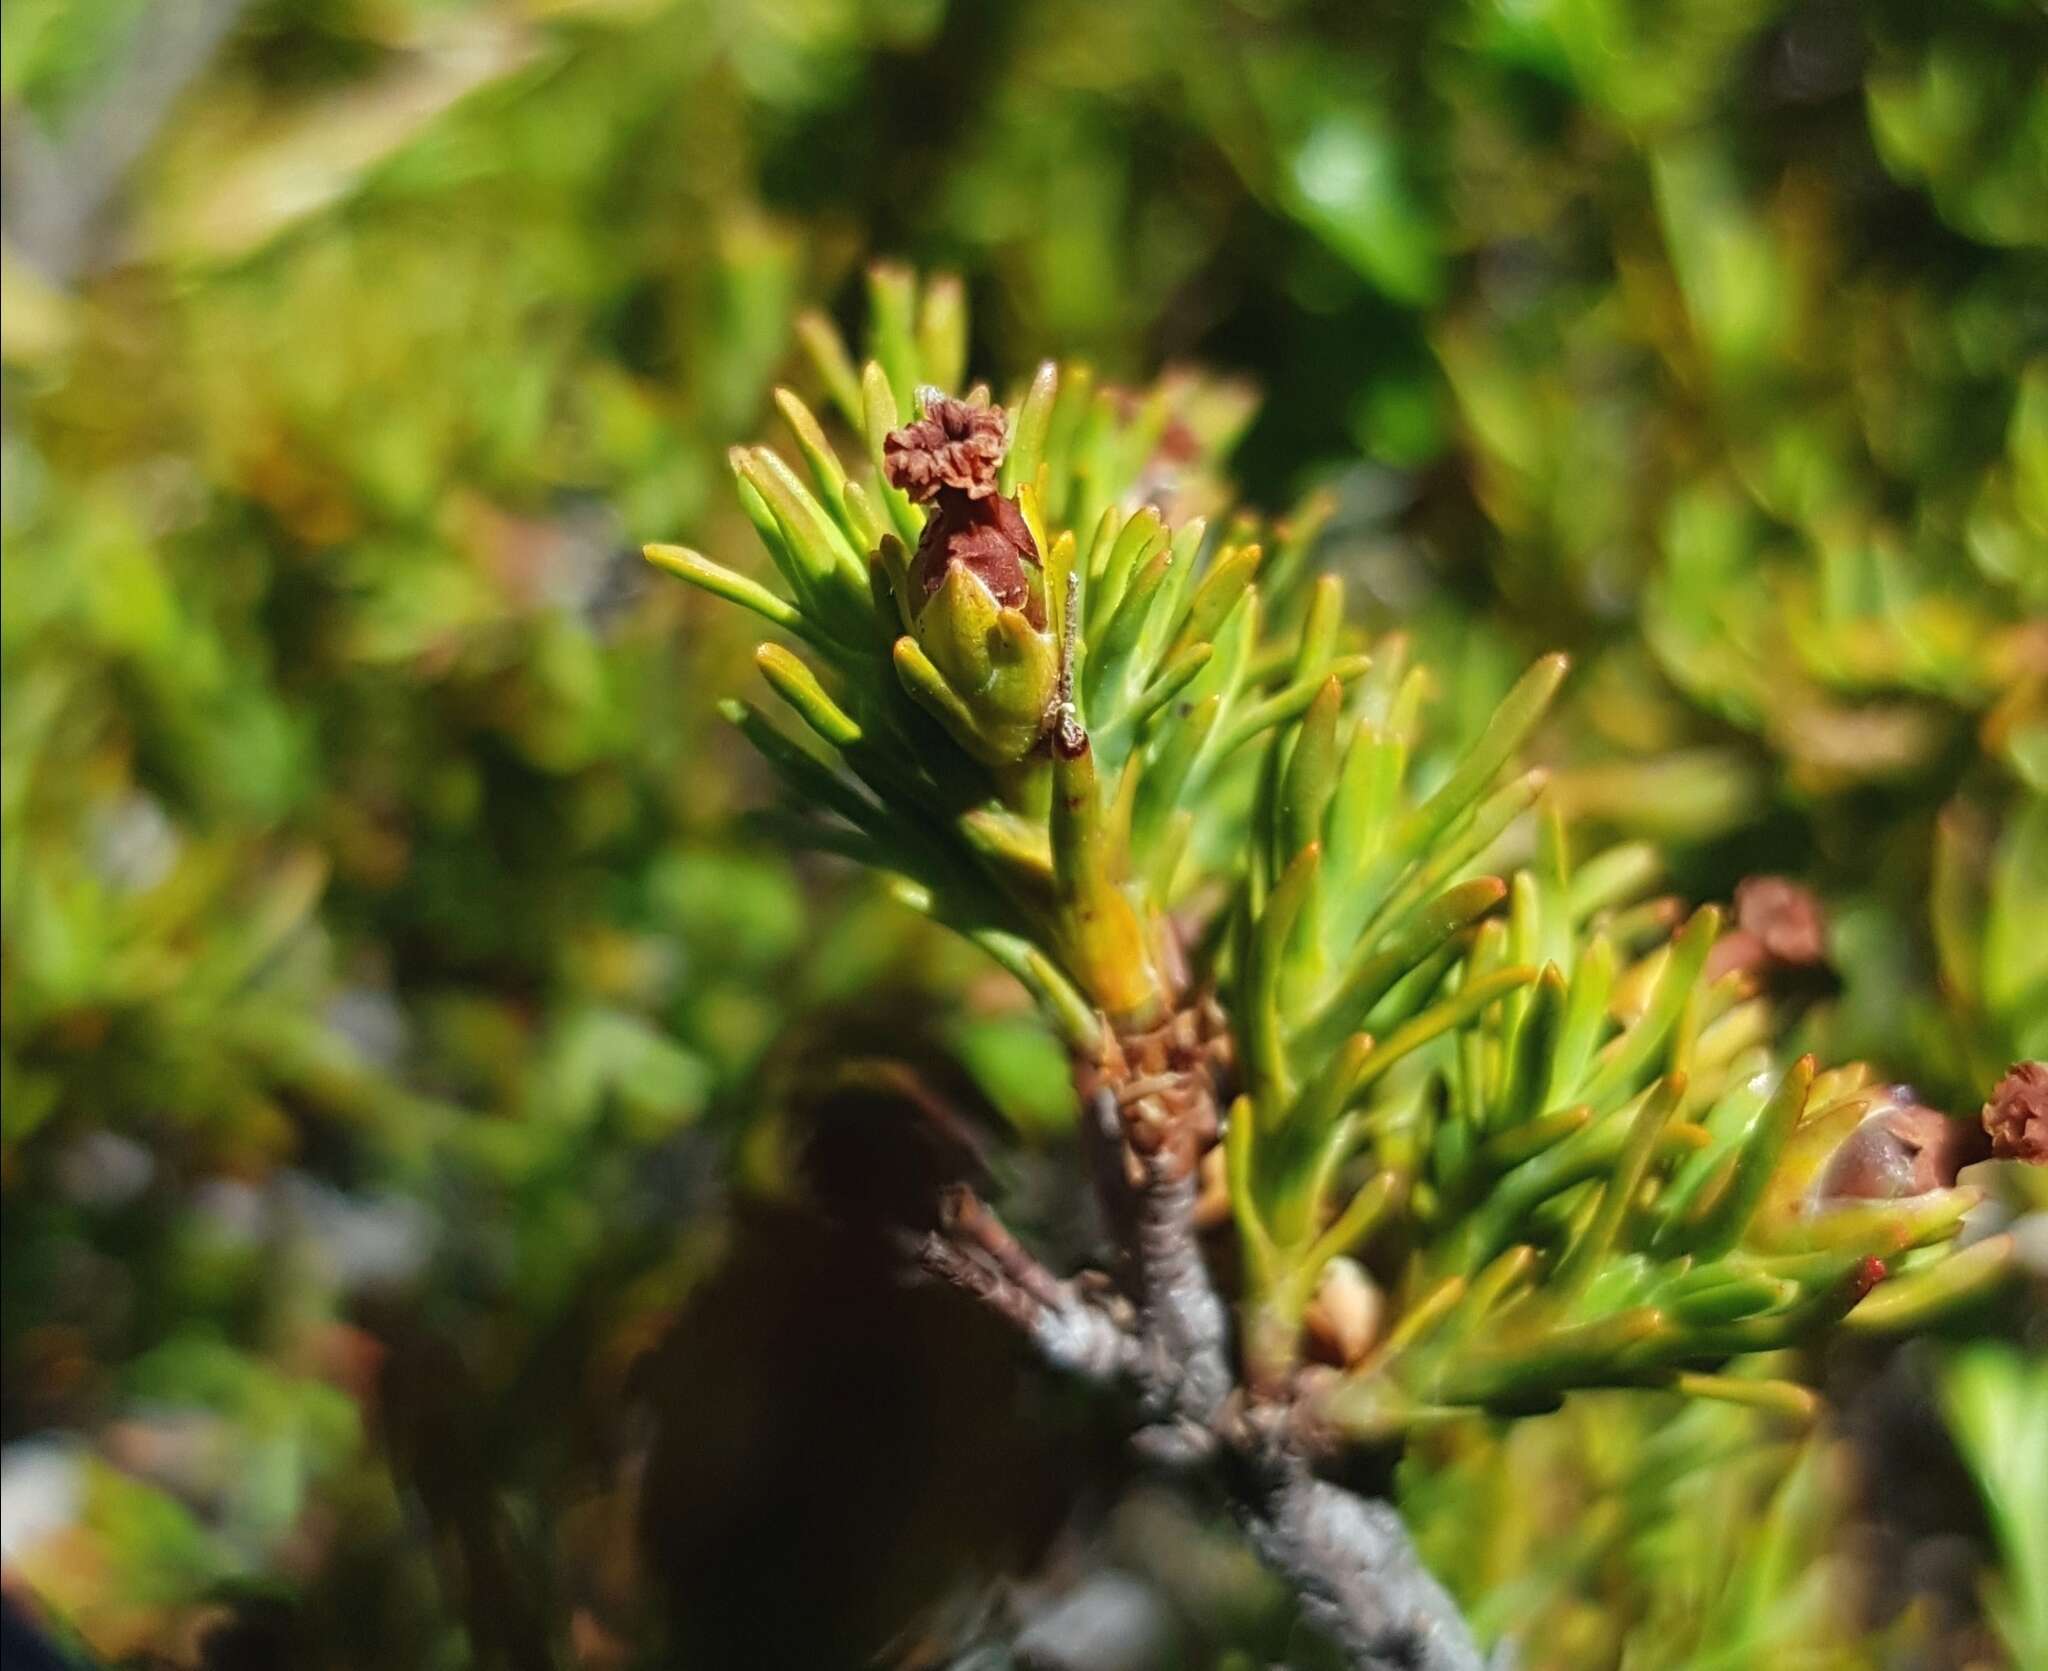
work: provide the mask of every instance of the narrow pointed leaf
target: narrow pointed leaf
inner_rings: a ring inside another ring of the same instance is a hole
[[[650,544],[642,549],[647,560],[707,592],[743,606],[775,626],[807,639],[812,636],[801,612],[759,584],[688,549],[671,545]]]
[[[1045,454],[1049,429],[1058,392],[1058,370],[1053,360],[1041,361],[1024,398],[1013,415],[1009,448],[1000,480],[1003,492],[1013,494],[1021,484],[1036,483]]]
[[[863,420],[863,403],[859,375],[841,334],[828,318],[815,311],[808,311],[798,317],[795,326],[797,336],[832,400],[848,423],[858,429]]]
[[[828,695],[810,668],[796,656],[778,645],[762,644],[756,649],[756,664],[774,689],[824,741],[839,749],[848,749],[862,741],[862,730]]]
[[[1627,1095],[1672,1031],[1699,978],[1720,927],[1720,912],[1710,906],[1701,908],[1675,942],[1652,997],[1642,1016],[1602,1054],[1580,1096],[1597,1108],[1618,1097]]]

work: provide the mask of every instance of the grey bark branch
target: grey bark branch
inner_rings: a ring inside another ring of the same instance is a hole
[[[1235,1514],[1262,1560],[1293,1589],[1304,1620],[1338,1647],[1354,1671],[1490,1671],[1455,1602],[1423,1565],[1396,1510],[1315,1476],[1311,1464],[1313,1424],[1298,1419],[1307,1409],[1284,1401],[1251,1402],[1236,1379],[1229,1313],[1203,1255],[1195,1220],[1200,1174],[1164,1149],[1144,1156],[1118,1151],[1128,1115],[1123,1101],[1161,1088],[1141,1080],[1098,1084],[1086,1093],[1085,1109],[1129,1315],[1119,1315],[1044,1269],[970,1191],[951,1191],[942,1206],[942,1227],[919,1247],[926,1268],[982,1300],[1030,1336],[1049,1363],[1096,1381],[1125,1381],[1135,1386],[1145,1423],[1132,1442],[1152,1460],[1186,1471],[1217,1462]],[[1506,1649],[1489,1669],[1507,1671]]]
[[[1229,1352],[1229,1317],[1202,1255],[1193,1218],[1199,1179],[1191,1172],[1178,1178],[1151,1176],[1140,1187],[1135,1213],[1133,1260],[1137,1283],[1139,1353],[1146,1414],[1161,1425],[1143,1434],[1143,1446],[1157,1461],[1194,1462],[1215,1450],[1217,1421],[1235,1383]]]
[[[917,1259],[926,1272],[967,1293],[1029,1337],[1043,1358],[1055,1368],[1095,1383],[1108,1383],[1133,1375],[1137,1365],[1137,1341],[1125,1324],[1074,1282],[1057,1279],[1016,1241],[999,1219],[972,1191],[961,1186],[949,1191],[941,1212],[942,1226],[921,1239],[916,1248]]]
[[[1284,1458],[1262,1502],[1246,1505],[1245,1528],[1261,1558],[1293,1587],[1303,1616],[1342,1650],[1355,1671],[1485,1671],[1486,1663],[1451,1597],[1423,1565],[1397,1512],[1385,1502],[1366,1499],[1311,1474],[1303,1461]]]

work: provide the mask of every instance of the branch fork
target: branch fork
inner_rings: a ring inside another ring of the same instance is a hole
[[[1293,1587],[1305,1619],[1337,1645],[1357,1671],[1482,1671],[1484,1661],[1452,1599],[1423,1566],[1396,1511],[1316,1475],[1321,1436],[1309,1387],[1255,1395],[1242,1384],[1233,1349],[1230,1315],[1201,1249],[1197,1212],[1203,1157],[1216,1142],[1232,1064],[1231,1041],[1220,1010],[1206,999],[1142,1034],[1106,1036],[1100,1054],[1077,1062],[1076,1082],[1099,1157],[1097,1173],[1116,1254],[1117,1277],[1057,1278],[1024,1247],[972,1190],[955,1186],[941,1200],[940,1227],[918,1245],[922,1268],[987,1305],[1028,1338],[1049,1364],[1093,1382],[1124,1384],[1135,1392],[1142,1419],[1132,1443],[1149,1461],[1179,1472],[1213,1472],[1261,1559]]]
[[[916,1245],[918,1264],[930,1275],[970,1295],[1026,1335],[1051,1366],[1093,1383],[1104,1384],[1127,1379],[1135,1369],[1139,1343],[1129,1306],[1104,1282],[1083,1278],[1060,1280],[1024,1248],[969,1186],[955,1184],[941,1196],[939,1226]]]

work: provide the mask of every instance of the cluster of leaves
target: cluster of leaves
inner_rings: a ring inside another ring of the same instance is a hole
[[[786,1015],[781,979],[809,931],[792,866],[724,839],[729,769],[698,706],[664,697],[722,655],[716,632],[691,631],[621,543],[620,520],[699,515],[706,472],[689,469],[753,423],[804,269],[796,238],[762,220],[748,177],[633,166],[632,157],[725,152],[746,93],[675,101],[678,81],[721,73],[683,17],[544,28],[510,8],[268,8],[250,17],[147,159],[113,264],[59,283],[16,238],[16,119],[63,134],[137,90],[127,42],[151,7],[8,9],[4,887],[5,1426],[8,1500],[69,1506],[76,1526],[23,1571],[103,1658],[196,1653],[194,1619],[229,1585],[325,1592],[362,1663],[422,1663],[461,1652],[462,1624],[414,1529],[417,1460],[392,1452],[409,1393],[375,1368],[399,1332],[365,1322],[365,1297],[384,1292],[453,1343],[473,1399],[495,1402],[557,1360],[567,1318],[639,1337],[699,1262],[715,1216],[677,1211],[706,1192],[694,1123],[749,1074]],[[548,1429],[510,1424],[480,1484],[525,1515],[586,1493]],[[805,968],[815,990],[889,960],[900,936],[867,929]],[[647,366],[681,358],[694,374],[666,385]]]
[[[1866,1326],[1902,1321],[1994,1272],[2011,1247],[1985,1242],[1961,1258],[1912,1259],[1868,1307],[1857,1307],[1891,1260],[1955,1234],[1972,1191],[1936,1191],[1893,1204],[1829,1204],[1819,1175],[1844,1138],[1894,1096],[1860,1067],[1817,1074],[1811,1058],[1774,1070],[1767,1008],[1735,978],[1703,979],[1720,914],[1704,907],[1668,942],[1628,912],[1648,854],[1614,848],[1574,874],[1553,821],[1531,866],[1512,877],[1453,880],[1540,788],[1529,776],[1484,792],[1560,669],[1537,667],[1504,703],[1496,724],[1431,796],[1404,806],[1397,793],[1402,736],[1365,705],[1341,751],[1335,702],[1308,716],[1276,781],[1263,851],[1277,879],[1249,929],[1235,1005],[1249,1042],[1247,1091],[1231,1118],[1232,1197],[1247,1248],[1253,1301],[1271,1315],[1281,1361],[1326,1264],[1398,1214],[1407,1254],[1394,1287],[1404,1306],[1380,1347],[1331,1398],[1338,1420],[1366,1434],[1401,1427],[1461,1405],[1540,1407],[1574,1386],[1671,1380],[1686,1390],[1804,1407],[1797,1390],[1701,1376],[1727,1358],[1792,1344],[1853,1309]],[[1461,944],[1456,932],[1511,892],[1512,906]],[[1347,1171],[1362,1157],[1370,1184],[1347,1189]]]
[[[781,394],[810,484],[765,448],[734,454],[741,494],[794,602],[684,548],[650,547],[653,560],[800,639],[836,678],[829,692],[809,664],[772,642],[756,652],[759,669],[819,746],[801,744],[742,703],[728,709],[792,791],[798,837],[899,877],[901,898],[965,933],[1019,977],[1083,1059],[1163,1025],[1213,990],[1231,1021],[1238,1096],[1224,1134],[1228,1192],[1245,1261],[1246,1358],[1254,1385],[1285,1386],[1298,1364],[1306,1309],[1333,1262],[1388,1232],[1390,1314],[1322,1401],[1331,1422],[1370,1439],[1469,1409],[1541,1409],[1575,1387],[1651,1383],[1805,1411],[1811,1398],[1795,1386],[1709,1374],[1728,1359],[1796,1344],[1855,1309],[1864,1328],[1909,1324],[1996,1279],[2012,1260],[2010,1238],[1943,1257],[1977,1191],[1945,1187],[1897,1200],[1835,1200],[1821,1175],[1848,1135],[1897,1098],[1864,1068],[1772,1067],[1770,1010],[1740,974],[1705,979],[1721,916],[1705,906],[1672,936],[1663,910],[1638,908],[1658,869],[1653,851],[1623,845],[1574,870],[1555,815],[1512,882],[1473,872],[1543,793],[1542,771],[1502,779],[1565,674],[1562,657],[1538,662],[1426,794],[1406,774],[1428,678],[1390,641],[1374,656],[1346,653],[1341,582],[1318,579],[1283,636],[1264,635],[1259,549],[1110,503],[1095,520],[1086,551],[1060,511],[1095,508],[1086,487],[1131,477],[1146,456],[1099,400],[1089,424],[1048,362],[1020,399],[999,486],[1014,491],[1037,554],[1023,599],[1005,604],[967,560],[915,571],[904,556],[923,519],[886,468],[891,436],[944,401],[903,395],[958,367],[943,288],[923,298],[881,274],[875,336],[898,354],[853,376],[842,343],[818,336],[820,365],[864,435],[875,472],[851,476],[806,406]],[[1181,946],[1174,907],[1208,912],[1192,949]]]
[[[1208,523],[1198,515],[1170,534],[1156,509],[1125,510],[1135,484],[1201,497],[1161,452],[1169,416],[1202,457],[1205,439],[1190,424],[1235,418],[1230,400],[1174,401],[1172,386],[1138,401],[1058,375],[1048,362],[1023,397],[1004,470],[1044,564],[1031,563],[1033,597],[1009,606],[961,566],[926,594],[909,567],[925,518],[903,492],[880,477],[851,478],[811,411],[788,390],[777,397],[811,477],[809,486],[765,447],[733,454],[742,499],[795,602],[682,547],[650,547],[651,559],[800,639],[843,683],[830,694],[807,664],[773,643],[756,652],[761,672],[850,779],[741,704],[727,710],[796,790],[803,839],[899,876],[901,898],[959,927],[1027,984],[1076,1048],[1099,1037],[1098,1011],[1134,1027],[1161,1021],[1174,997],[1165,920],[1188,848],[1230,844],[1230,796],[1212,789],[1252,742],[1307,706],[1325,676],[1356,676],[1357,660],[1332,673],[1334,591],[1291,643],[1261,639],[1257,544],[1223,539],[1198,584]],[[953,287],[937,283],[918,298],[903,275],[880,269],[874,277],[876,343],[891,355],[854,376],[844,344],[819,320],[807,334],[826,380],[879,468],[885,437],[916,416],[916,390],[959,368]],[[1049,710],[1064,694],[1087,742],[1073,749],[1040,747]],[[1072,531],[1077,516],[1092,528],[1085,552]]]
[[[1556,1412],[1489,1434],[1470,1424],[1430,1435],[1407,1462],[1403,1504],[1425,1549],[1446,1568],[1469,1562],[1458,1581],[1482,1627],[1517,1627],[1531,1671],[1627,1662],[1672,1671],[1704,1671],[1780,1654],[1820,1665],[1859,1665],[1860,1574],[1837,1544],[1852,1496],[1853,1463],[1838,1443],[1816,1443],[1772,1417],[1724,1403],[1592,1392]],[[1731,1522],[1745,1527],[1742,1539],[1721,1534]]]
[[[1878,1051],[1923,1088],[1961,1099],[1983,1084],[1985,1041],[1956,1026],[1927,920],[1931,809],[1954,796],[1953,819],[2006,828],[2015,858],[2044,795],[2041,609],[2048,600],[2041,343],[2020,297],[2039,286],[2048,228],[2023,180],[2038,168],[2043,92],[2004,64],[2041,53],[2040,19],[1992,4],[1933,16],[1767,5],[1684,9],[1645,32],[1619,7],[1539,11],[1472,30],[1450,14],[1425,25],[1416,44],[1439,104],[1395,119],[1419,155],[1450,159],[1433,200],[1441,241],[1473,253],[1473,282],[1432,306],[1427,324],[1446,448],[1454,436],[1487,537],[1478,586],[1580,653],[1587,674],[1571,718],[1577,767],[1561,786],[1576,807],[1611,824],[1654,832],[1684,872],[1727,886],[1730,857],[1796,841],[1841,918],[1846,997],[1824,1038],[1839,1053]],[[1414,508],[1423,536],[1405,577],[1437,587],[1460,550],[1441,534],[1466,507],[1423,501]],[[2030,954],[1990,981],[2039,1011],[2043,965]]]

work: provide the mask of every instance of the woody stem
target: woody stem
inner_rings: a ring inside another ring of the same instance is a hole
[[[1132,1441],[1149,1460],[1180,1470],[1204,1470],[1220,1481],[1253,1548],[1294,1593],[1303,1618],[1338,1648],[1354,1671],[1485,1671],[1486,1663],[1454,1601],[1423,1565],[1395,1508],[1315,1475],[1314,1427],[1289,1390],[1256,1397],[1238,1379],[1228,1310],[1202,1252],[1196,1218],[1200,1154],[1216,1137],[1216,1089],[1193,1026],[1179,1017],[1143,1040],[1113,1041],[1102,1059],[1077,1068],[1088,1140],[1130,1315],[1118,1318],[1045,1270],[970,1191],[954,1191],[943,1204],[942,1227],[922,1247],[926,1267],[982,1300],[1030,1336],[1050,1362],[1098,1381],[1123,1380],[1135,1387],[1144,1421]]]

